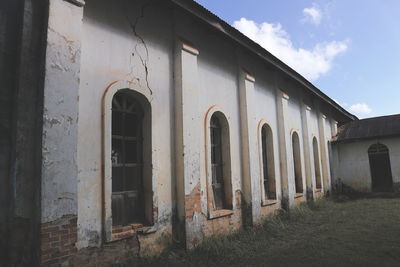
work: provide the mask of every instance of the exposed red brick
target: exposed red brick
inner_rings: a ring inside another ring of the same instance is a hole
[[[52,227],[42,227],[42,233],[46,233],[58,231],[59,227],[58,226],[54,226]]]
[[[200,184],[197,184],[194,188],[190,194],[185,196],[185,216],[188,220],[192,220],[193,218],[194,213],[202,212],[201,211],[201,201],[200,188]]]
[[[61,244],[60,242],[53,242],[52,244],[51,242],[51,247],[54,248],[59,248]]]
[[[135,234],[132,230],[130,231],[129,231],[118,233],[113,234],[113,238],[117,239],[121,239],[131,237]]]
[[[75,244],[77,240],[77,233],[76,216],[72,217],[70,216],[66,216],[58,220],[42,224],[41,229],[41,260],[43,265],[47,265],[56,264],[60,262],[66,258],[75,254],[77,250],[76,249]]]

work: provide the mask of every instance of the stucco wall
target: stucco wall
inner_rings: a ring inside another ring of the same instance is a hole
[[[78,173],[77,158],[78,114],[78,102],[80,59],[82,9],[64,1],[51,0],[49,10],[49,18],[47,35],[45,88],[44,89],[44,101],[42,155],[42,223],[53,221],[65,215],[77,215],[77,177]]]
[[[276,197],[278,201],[281,199],[281,177],[279,159],[279,135],[278,131],[276,99],[276,93],[273,73],[269,72],[270,75],[264,75],[266,76],[259,75],[256,81],[255,86],[255,90],[256,94],[255,101],[256,118],[257,122],[263,121],[268,124],[271,129],[272,133],[273,144],[274,166],[273,166],[275,174],[276,189],[277,195]],[[260,140],[259,139],[257,144],[260,150],[261,146]],[[260,187],[264,182],[259,181]],[[258,199],[263,199],[260,195]],[[262,166],[259,166],[261,170],[262,171]]]
[[[336,174],[333,182],[340,178],[343,183],[352,187],[357,190],[364,191],[371,191],[371,176],[368,153],[368,150],[370,146],[378,142],[387,146],[389,150],[389,155],[390,159],[393,182],[395,184],[400,182],[400,138],[382,138],[380,139],[374,139],[362,141],[357,141],[345,143],[340,143],[334,144],[334,149],[337,150],[339,160],[338,164],[335,168]]]
[[[304,193],[314,178],[305,176],[312,174],[310,149],[304,149],[304,143],[312,144],[312,137],[316,135],[322,147],[331,137],[331,110],[301,85],[286,77],[283,72],[245,51],[229,40],[187,14],[166,4],[150,4],[146,1],[88,1],[84,7],[75,6],[61,0],[52,0],[50,24],[48,42],[48,67],[45,103],[43,205],[43,223],[68,215],[77,215],[77,247],[100,246],[105,243],[104,232],[109,233],[110,209],[109,189],[106,185],[108,177],[106,148],[110,146],[108,125],[110,92],[127,88],[138,92],[147,98],[151,106],[152,182],[154,224],[150,233],[139,237],[143,251],[159,251],[161,247],[170,243],[176,221],[185,226],[174,231],[183,232],[186,243],[196,245],[205,236],[232,231],[242,226],[249,217],[251,225],[281,207],[280,199],[287,198],[291,206],[305,200],[305,194],[295,200],[295,189],[293,163],[292,134],[295,130],[299,137]],[[232,188],[232,210],[223,214],[212,214],[208,188],[210,173],[207,163],[209,150],[207,116],[214,110],[224,113],[229,126],[230,169]],[[274,205],[263,205],[260,155],[259,124],[263,119],[272,129],[277,200]],[[68,25],[60,18],[54,17],[59,11],[74,20]],[[305,117],[305,101],[310,115]],[[328,163],[321,161],[328,171]],[[328,151],[321,148],[320,153]]]
[[[172,171],[172,132],[173,127],[172,112],[172,43],[169,20],[159,7],[149,6],[142,11],[137,4],[115,5],[108,1],[96,1],[86,4],[83,23],[82,56],[79,97],[79,116],[78,161],[79,170],[78,197],[78,234],[79,246],[96,245],[101,245],[102,217],[102,154],[103,140],[102,115],[103,97],[108,87],[117,80],[121,85],[121,89],[127,87],[150,95],[149,101],[151,105],[152,123],[152,178],[158,190],[153,197],[153,206],[158,208],[158,218],[154,218],[158,223],[159,228],[171,227],[172,215],[172,190],[173,186]],[[136,33],[133,28],[136,22]]]

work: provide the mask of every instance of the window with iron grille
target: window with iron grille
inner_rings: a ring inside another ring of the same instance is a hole
[[[274,169],[273,152],[272,132],[270,128],[267,124],[264,124],[261,131],[262,154],[263,170],[263,175],[264,181],[263,181],[265,197],[267,199],[273,200],[276,199],[276,189]]]
[[[224,190],[224,184],[223,161],[223,156],[222,129],[220,120],[217,116],[213,115],[211,119],[210,126],[211,148],[211,155],[212,177],[212,185],[214,198],[215,208],[218,209],[222,209],[226,208],[225,194]]]
[[[122,92],[117,92],[112,101],[112,150],[111,154],[112,168],[112,216],[113,226],[120,226],[127,225],[131,223],[142,223],[144,220],[144,201],[143,178],[143,118],[144,114],[143,109],[139,102],[130,94]]]

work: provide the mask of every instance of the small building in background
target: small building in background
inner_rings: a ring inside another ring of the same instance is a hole
[[[334,183],[340,182],[358,191],[367,192],[400,192],[400,114],[397,115],[385,116],[352,121],[339,127],[337,135],[333,138],[332,147],[332,159],[334,162],[332,170],[333,174],[332,179]]]

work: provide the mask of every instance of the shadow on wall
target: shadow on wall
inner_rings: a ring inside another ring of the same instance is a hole
[[[331,197],[336,201],[344,201],[365,198],[400,198],[400,183],[394,183],[392,192],[369,192],[361,191],[357,190],[350,186],[346,184],[339,178],[332,184],[332,193]]]

